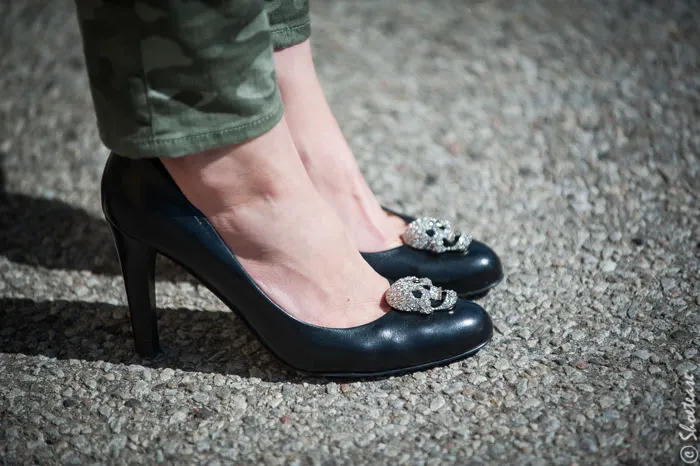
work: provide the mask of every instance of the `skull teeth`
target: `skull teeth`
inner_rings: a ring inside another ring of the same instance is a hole
[[[448,310],[453,308],[458,300],[457,293],[451,290],[442,290],[442,288],[434,286],[428,278],[406,277],[394,282],[386,294],[385,299],[390,306],[395,309],[407,312],[417,312],[425,314],[430,314],[437,310]],[[434,305],[432,301],[442,301],[438,304]]]

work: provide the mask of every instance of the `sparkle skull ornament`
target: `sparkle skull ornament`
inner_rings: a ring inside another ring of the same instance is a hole
[[[415,249],[426,250],[435,253],[442,253],[450,251],[463,252],[467,251],[472,240],[471,234],[466,233],[462,233],[455,229],[449,221],[441,220],[429,217],[421,217],[409,223],[403,235],[403,239],[406,245]]]
[[[453,309],[458,299],[457,292],[450,290],[442,290],[442,288],[434,286],[429,278],[405,277],[394,282],[386,293],[385,298],[388,304],[394,309],[407,312],[417,312],[425,314],[430,314],[438,310],[448,310]]]

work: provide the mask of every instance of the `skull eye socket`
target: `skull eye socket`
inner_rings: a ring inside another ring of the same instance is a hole
[[[441,230],[445,230],[446,228],[446,226],[444,225],[440,225],[437,227]]]
[[[427,290],[431,289],[430,288],[430,286],[428,285],[423,285],[423,288]]]
[[[422,298],[423,295],[421,291],[419,290],[414,290],[413,292],[412,290],[412,294],[415,298],[419,299]]]
[[[436,232],[433,228],[426,230],[426,234],[431,237],[433,237],[436,233]]]

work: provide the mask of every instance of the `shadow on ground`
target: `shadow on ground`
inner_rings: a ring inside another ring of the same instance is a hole
[[[56,199],[44,199],[5,191],[5,176],[0,166],[0,254],[17,263],[53,269],[88,271],[99,274],[117,275],[121,273],[112,238],[107,222],[94,217],[86,211]],[[182,269],[160,255],[157,265],[157,278],[166,280],[195,282],[197,281]]]
[[[272,381],[292,379],[307,382],[321,379],[304,376],[286,367],[267,351],[241,322],[232,313],[199,311],[184,309],[164,309],[159,312],[159,328],[163,352],[157,358],[145,359],[135,355],[126,307],[109,304],[59,300],[42,302],[25,299],[2,298],[0,302],[0,320],[3,324],[0,333],[0,352],[44,356],[63,360],[72,359],[104,361],[116,364],[136,364],[157,368],[167,367],[189,371],[238,375],[244,377],[253,376]]]
[[[353,379],[339,378],[330,379],[299,372],[285,365],[268,351],[242,321],[232,313],[175,309],[159,309],[159,329],[162,353],[152,359],[141,358],[135,352],[126,307],[102,303],[59,300],[38,302],[27,299],[0,298],[0,353],[13,353],[33,356],[40,355],[61,360],[75,359],[128,365],[133,364],[154,368],[168,368],[208,373],[217,373],[259,378],[271,382],[283,381],[297,383],[325,384],[331,381],[340,382]],[[390,377],[377,377],[372,380],[382,380]]]
[[[38,302],[27,299],[1,298],[0,303],[0,353],[12,353],[33,356],[40,355],[61,360],[75,359],[128,365],[133,364],[154,368],[168,368],[200,372],[255,377],[272,382],[284,381],[294,383],[326,384],[331,381],[340,382],[353,380],[348,378],[325,378],[299,372],[285,365],[269,352],[234,313],[202,311],[186,309],[159,309],[159,330],[163,352],[154,359],[143,359],[135,353],[126,307],[109,304],[61,300]],[[384,380],[390,377],[377,377],[372,380]]]

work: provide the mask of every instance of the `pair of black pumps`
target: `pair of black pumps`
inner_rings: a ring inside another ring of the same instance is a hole
[[[449,223],[430,218],[414,219],[402,216],[409,223],[403,240],[408,244],[386,251],[362,254],[368,263],[379,273],[393,282],[385,297],[392,310],[373,322],[353,328],[326,328],[304,323],[287,313],[266,296],[246,272],[203,214],[187,200],[159,160],[135,160],[112,154],[108,159],[102,181],[102,206],[114,236],[124,279],[136,350],[143,357],[153,357],[159,352],[154,280],[155,256],[159,253],[180,264],[212,291],[247,323],[264,345],[284,362],[298,370],[326,376],[377,376],[417,370],[454,361],[474,354],[491,339],[493,331],[491,319],[483,308],[471,301],[457,297],[482,295],[501,280],[503,275],[500,259],[488,246],[454,230]]]

